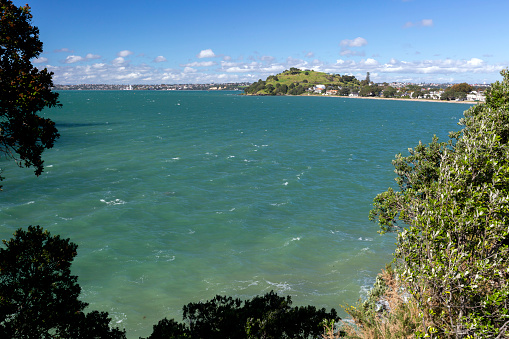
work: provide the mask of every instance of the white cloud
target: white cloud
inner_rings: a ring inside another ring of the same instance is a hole
[[[185,67],[183,71],[185,73],[196,73],[197,71],[196,69],[189,67]]]
[[[412,22],[410,21],[405,23],[404,28],[417,27],[429,27],[433,26],[433,20],[431,19],[423,19],[423,20],[416,22]]]
[[[44,57],[41,57],[37,58],[32,61],[34,64],[45,63],[49,60],[48,59]]]
[[[212,50],[210,49],[206,49],[206,50],[199,51],[201,52],[196,56],[199,58],[212,58],[216,56]]]
[[[363,51],[355,51],[348,49],[343,49],[340,51],[340,55],[345,56],[365,56],[365,52]]]
[[[186,64],[180,65],[183,67],[210,67],[216,65],[217,65],[217,63],[213,61],[206,61],[202,62],[194,62]]]
[[[480,59],[476,58],[473,58],[468,61],[467,60],[467,64],[474,67],[478,67],[483,65],[484,61]]]
[[[101,56],[92,54],[93,53],[88,53],[85,57],[74,55],[67,56],[65,60],[63,62],[67,64],[69,64],[86,61],[94,59],[98,59],[102,57]]]
[[[269,62],[269,63],[275,60],[275,58],[271,56],[263,56],[259,59],[265,62]]]
[[[364,46],[368,44],[367,40],[361,37],[358,37],[352,40],[346,39],[345,39],[340,42],[340,46],[353,47],[360,47]]]
[[[89,53],[84,57],[88,60],[94,59],[98,59],[102,57],[101,56],[90,53]]]
[[[133,54],[133,52],[128,50],[125,50],[118,52],[117,56],[124,58],[128,56]]]
[[[425,27],[433,26],[433,20],[431,19],[424,19],[421,21],[421,25]]]
[[[74,55],[70,55],[69,57],[68,55],[64,61],[64,63],[69,64],[78,62],[86,60],[83,57]]]
[[[371,66],[375,66],[379,64],[375,59],[369,58],[365,60],[360,61],[365,65]]]
[[[118,57],[116,58],[112,61],[112,63],[113,65],[118,66],[123,65],[125,63],[125,59],[122,57]]]
[[[166,62],[168,60],[163,56],[157,56],[153,61],[153,62],[158,63],[162,62]]]
[[[73,53],[73,51],[67,48],[63,48],[55,50],[55,52],[60,53],[60,52],[67,53]]]
[[[314,53],[313,52],[309,52],[304,55],[308,58],[313,58],[314,57]]]

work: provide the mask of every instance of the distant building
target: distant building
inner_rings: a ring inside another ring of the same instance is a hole
[[[483,92],[473,91],[469,93],[468,93],[466,97],[466,100],[471,101],[480,101],[484,102],[485,100],[485,96]]]

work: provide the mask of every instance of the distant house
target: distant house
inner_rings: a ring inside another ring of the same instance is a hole
[[[325,94],[328,95],[337,95],[338,91],[339,90],[327,90]]]
[[[318,94],[322,93],[323,92],[321,91],[326,89],[325,85],[315,85],[313,88],[313,92]]]
[[[359,94],[357,93],[351,93],[350,92],[349,97],[359,97]]]
[[[441,94],[445,91],[431,91],[429,94],[429,96],[431,99],[440,100]]]
[[[484,102],[485,100],[485,96],[483,92],[473,91],[469,93],[468,93],[466,97],[466,100],[471,101],[480,101]]]

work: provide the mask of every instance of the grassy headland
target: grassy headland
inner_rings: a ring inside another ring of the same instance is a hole
[[[282,95],[317,95],[396,99],[442,100],[451,102],[468,102],[484,101],[484,88],[475,88],[465,83],[452,85],[448,84],[439,85],[407,84],[395,83],[391,84],[385,83],[375,83],[371,81],[368,72],[364,80],[359,80],[351,75],[332,74],[310,70],[301,70],[294,67],[279,74],[268,76],[266,80],[260,79],[244,89],[245,95],[267,95],[271,96]]]

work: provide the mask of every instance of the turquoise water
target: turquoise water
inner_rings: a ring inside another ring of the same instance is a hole
[[[219,293],[248,298],[274,290],[284,295],[291,294],[295,305],[312,305],[329,308],[356,301],[371,286],[375,276],[391,258],[395,240],[393,236],[378,236],[377,225],[366,220],[373,197],[394,184],[391,162],[395,154],[414,146],[421,140],[428,142],[434,133],[445,140],[449,131],[458,130],[457,122],[468,105],[455,104],[311,97],[244,97],[232,92],[76,92],[61,92],[63,108],[47,110],[45,114],[57,123],[61,136],[54,148],[45,152],[46,171],[37,179],[30,170],[3,163],[5,180],[0,198],[0,237],[9,239],[16,228],[37,224],[78,244],[78,255],[73,265],[73,273],[79,276],[83,300],[90,303],[90,308],[109,312],[116,326],[127,329],[128,337],[147,336],[156,322],[165,317],[181,320],[181,307],[189,302],[210,299]]]

